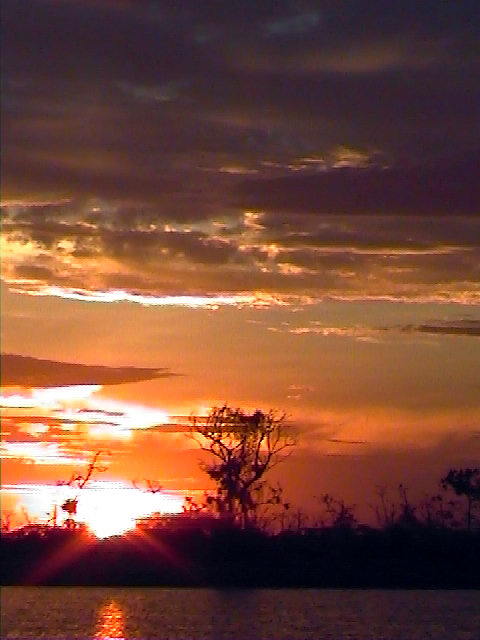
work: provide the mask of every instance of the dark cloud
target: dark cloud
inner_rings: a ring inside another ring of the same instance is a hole
[[[480,337],[480,320],[463,320],[465,321],[452,322],[448,322],[433,324],[409,325],[402,328],[403,331],[407,333],[422,333],[436,335],[444,335],[472,337]]]
[[[478,245],[478,234],[480,230],[480,223],[477,217],[461,218],[453,216],[432,217],[428,216],[372,216],[359,214],[354,216],[301,214],[292,212],[269,211],[258,215],[258,221],[261,226],[265,241],[276,242],[287,248],[305,247],[334,247],[355,248],[373,251],[377,249],[385,251],[399,249],[418,253],[443,248],[452,247],[475,249]]]
[[[270,212],[226,218],[219,221],[175,224],[156,219],[154,209],[114,206],[102,201],[80,201],[27,206],[3,206],[2,234],[7,243],[24,248],[11,264],[3,255],[3,278],[26,291],[38,291],[47,286],[98,291],[118,290],[154,296],[171,295],[210,295],[262,291],[277,295],[356,297],[366,296],[419,297],[472,300],[478,290],[478,279],[480,222],[478,217],[376,216],[331,216]]]
[[[287,332],[296,336],[315,335],[324,338],[328,337],[353,339],[366,342],[387,344],[392,336],[397,339],[399,334],[411,336],[422,334],[441,337],[445,336],[470,337],[476,338],[480,337],[480,320],[473,316],[463,319],[454,319],[446,321],[429,321],[419,324],[412,323],[403,325],[392,324],[383,326],[376,326],[361,324],[338,326],[339,325],[330,326],[318,320],[312,320],[303,325],[289,326],[285,324],[279,327],[270,327],[270,330],[278,332]]]
[[[81,385],[104,385],[119,384],[175,375],[165,368],[110,367],[53,361],[18,355],[1,353],[2,386],[45,387],[51,387]]]
[[[428,283],[438,283],[432,296],[471,297],[478,294],[478,238],[480,142],[480,49],[478,42],[480,11],[473,0],[410,2],[355,0],[232,2],[131,2],[36,0],[26,3],[7,0],[2,5],[2,199],[25,204],[1,209],[5,244],[2,260],[3,278],[23,290],[50,285],[98,290],[112,287],[151,295],[255,291],[316,296],[350,295],[426,296]],[[247,208],[258,212],[256,224],[244,217]],[[408,223],[398,218],[422,215]]]
[[[246,180],[236,188],[238,204],[267,211],[286,211],[323,214],[355,215],[480,216],[480,184],[479,179],[480,151],[470,157],[454,162],[444,162],[431,166],[417,166],[410,168],[344,168],[321,172],[313,175],[291,176],[267,180],[257,179]]]
[[[324,441],[328,442],[342,444],[359,445],[363,445],[368,444],[368,441],[364,440],[351,440],[336,438],[328,438]]]
[[[210,154],[209,163],[218,169],[224,159],[260,162],[327,150],[338,144],[368,145],[422,157],[428,150],[478,147],[478,110],[480,94],[475,72],[479,70],[478,31],[480,13],[470,1],[410,4],[384,2],[373,11],[370,2],[339,3],[229,2],[228,10],[219,3],[87,3],[34,0],[25,6],[9,0],[2,5],[3,34],[2,59],[3,175],[4,186],[22,188],[22,176],[29,175],[30,190],[60,188],[70,193],[161,201],[173,203],[196,176],[197,188],[183,208],[202,211],[201,178],[194,169]],[[206,200],[211,188],[202,189]]]

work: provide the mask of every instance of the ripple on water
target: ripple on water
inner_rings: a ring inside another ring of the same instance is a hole
[[[62,640],[142,640],[149,639],[180,640],[347,640],[479,640],[480,618],[480,591],[373,591],[300,589],[296,590],[237,590],[144,588],[83,588],[3,587],[1,593],[1,636],[3,640],[37,639]]]

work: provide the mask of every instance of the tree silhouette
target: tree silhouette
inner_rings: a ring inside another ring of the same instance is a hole
[[[286,424],[284,414],[279,415],[273,411],[265,412],[257,410],[250,414],[238,408],[234,409],[226,405],[220,407],[213,407],[206,418],[192,418],[192,428],[189,436],[195,440],[202,450],[210,453],[210,461],[201,463],[201,467],[216,484],[216,494],[210,498],[217,512],[234,524],[246,528],[256,523],[259,508],[277,495],[264,478],[265,474],[285,458],[289,454],[286,450],[294,446],[295,442],[290,426]]]
[[[458,501],[452,499],[448,500],[445,496],[441,494],[430,495],[426,494],[418,505],[418,509],[421,520],[427,527],[454,528],[459,525],[456,519],[456,513],[458,505]]]
[[[327,493],[317,499],[322,506],[323,512],[321,515],[320,523],[322,527],[327,527],[339,529],[354,529],[357,527],[358,523],[355,513],[356,505],[347,505],[343,499],[337,499]]]
[[[71,478],[67,481],[61,481],[57,482],[57,486],[70,486],[79,489],[83,489],[90,480],[94,472],[103,472],[107,470],[107,466],[100,463],[101,454],[109,453],[99,449],[92,457],[90,462],[84,475],[75,473],[72,474]],[[77,497],[67,499],[61,506],[62,510],[66,512],[69,516],[64,523],[67,528],[76,528],[76,523],[74,517],[77,512],[77,507],[79,498]]]
[[[466,502],[466,522],[467,530],[471,530],[473,510],[476,503],[480,504],[480,468],[467,468],[465,469],[450,469],[446,476],[441,479],[442,488],[446,489],[450,488],[459,496],[465,496]]]
[[[74,473],[68,481],[64,482],[62,481],[57,484],[62,485],[72,486],[81,489],[85,487],[88,482],[95,471],[99,472],[103,472],[107,470],[107,466],[100,463],[100,456],[109,452],[105,452],[102,450],[97,450],[93,456],[88,466],[86,474],[84,475]]]
[[[70,498],[65,501],[61,506],[62,510],[63,510],[67,513],[69,517],[65,521],[65,525],[68,529],[75,528],[76,525],[74,517],[77,512],[78,498]]]
[[[12,526],[12,519],[13,513],[10,511],[6,511],[1,517],[1,532],[8,532],[11,530]]]
[[[133,480],[132,483],[135,489],[146,492],[154,494],[159,493],[163,491],[163,486],[160,482],[156,480],[151,480],[146,478],[141,481]]]

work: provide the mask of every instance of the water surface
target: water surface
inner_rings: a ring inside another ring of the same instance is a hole
[[[277,590],[133,588],[3,587],[1,591],[1,636],[3,640],[47,638],[53,640],[143,640],[147,639],[190,640],[344,640],[480,640],[480,591],[432,591],[320,590],[315,589]]]

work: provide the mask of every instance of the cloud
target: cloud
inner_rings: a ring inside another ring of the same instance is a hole
[[[285,300],[279,297],[261,293],[256,294],[212,295],[201,296],[189,295],[158,295],[145,295],[118,290],[94,291],[61,287],[40,286],[30,283],[25,286],[20,282],[14,291],[35,296],[52,296],[66,299],[90,302],[108,303],[121,302],[133,302],[143,306],[176,307],[187,307],[193,309],[202,309],[215,310],[222,306],[231,306],[239,308],[248,307],[262,308],[274,305],[286,305]]]
[[[476,338],[480,336],[480,320],[474,319],[467,319],[463,320],[454,320],[421,324],[409,324],[400,326],[396,325],[376,327],[358,325],[354,326],[326,326],[318,321],[312,321],[308,326],[286,327],[279,328],[273,327],[269,328],[275,332],[282,331],[295,335],[317,335],[323,337],[352,338],[361,342],[381,343],[389,336],[402,334],[407,335],[419,335],[470,337]]]
[[[377,343],[381,341],[380,337],[384,330],[375,329],[366,327],[334,327],[318,326],[313,326],[289,328],[288,332],[295,335],[315,334],[324,337],[343,337],[353,338],[359,341]]]
[[[2,396],[1,405],[4,410],[3,420],[5,425],[8,425],[22,433],[26,433],[33,437],[38,437],[41,433],[61,431],[63,429],[71,432],[73,425],[78,424],[78,420],[70,419],[63,416],[56,412],[52,415],[46,413],[42,415],[31,415],[28,413],[5,413],[5,406],[11,409],[26,410],[20,401],[15,407],[13,404],[5,403],[7,396]],[[38,403],[34,405],[32,404],[32,409],[36,408],[40,413],[41,407],[38,407]]]
[[[327,437],[326,442],[341,444],[362,445],[369,443],[365,440],[349,440],[338,438],[328,438]]]
[[[127,4],[32,1],[27,8],[9,0],[2,5],[5,36],[2,48],[3,134],[8,143],[2,147],[2,190],[6,191],[60,191],[72,195],[130,199],[157,203],[168,215],[201,216],[212,214],[225,185],[218,176],[210,181],[200,167],[241,166],[270,161],[281,163],[300,155],[309,156],[341,145],[368,146],[422,158],[425,149],[472,148],[478,141],[478,84],[474,81],[479,64],[476,53],[478,17],[467,1],[425,7],[417,5],[400,10],[395,2],[385,2],[373,12],[368,2],[337,6],[327,1],[313,11],[310,3],[267,2],[260,5],[231,2],[227,11],[217,2],[208,9],[189,3],[181,7],[169,2]],[[28,169],[28,186],[23,178]]]
[[[375,298],[475,301],[479,294],[477,270],[480,259],[480,217],[378,216],[356,215],[344,216],[301,214],[289,211],[249,211],[194,223],[176,223],[158,219],[152,209],[111,204],[95,200],[83,202],[5,204],[2,208],[2,277],[14,290],[35,295],[47,295],[101,302],[129,301],[147,305],[174,305],[209,308],[225,305],[270,305],[291,299],[337,297],[346,299]]]
[[[447,322],[432,324],[409,325],[402,327],[402,331],[406,333],[416,333],[436,335],[470,337],[480,337],[480,320],[473,320],[465,320],[454,322]]]
[[[0,402],[2,409],[2,423],[9,428],[9,432],[5,434],[5,457],[10,458],[17,457],[13,453],[19,453],[18,457],[22,459],[24,450],[44,452],[39,443],[39,439],[48,439],[61,447],[63,452],[72,458],[78,458],[78,447],[91,448],[100,442],[107,444],[110,451],[112,443],[132,441],[135,432],[156,432],[164,434],[175,434],[184,432],[188,421],[186,417],[169,416],[166,411],[159,408],[114,400],[97,393],[102,388],[81,386],[34,389],[2,395]],[[21,437],[23,442],[18,448],[15,444]],[[34,444],[33,448],[29,448],[28,444]]]
[[[468,0],[414,3],[401,7],[393,0],[375,7],[367,0],[352,3],[285,1],[210,3],[71,2],[5,0],[2,7],[2,202],[2,279],[23,293],[106,301],[111,296],[147,305],[215,298],[204,305],[248,303],[262,295],[272,301],[292,297],[458,301],[479,301],[479,201],[478,173],[480,134],[478,115],[480,103],[478,37],[480,15]]]
[[[0,459],[7,460],[17,459],[29,464],[46,465],[70,465],[85,464],[88,459],[84,457],[79,457],[67,451],[57,443],[48,442],[8,441],[2,441],[0,444]]]
[[[79,385],[112,385],[164,377],[169,377],[175,375],[165,368],[111,367],[52,361],[14,354],[1,354],[2,381],[2,387],[14,386],[33,387],[55,387]]]
[[[271,179],[254,179],[246,180],[236,187],[237,203],[245,207],[269,211],[286,211],[317,214],[352,215],[480,216],[480,186],[478,180],[478,169],[480,162],[480,153],[475,153],[472,157],[454,161],[445,161],[432,166],[417,166],[410,168],[381,168],[371,167],[356,169],[339,169],[300,176],[296,175]]]
[[[301,35],[307,33],[316,27],[319,22],[319,14],[315,11],[305,12],[275,20],[270,21],[265,27],[266,35],[270,37],[295,36]]]

